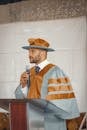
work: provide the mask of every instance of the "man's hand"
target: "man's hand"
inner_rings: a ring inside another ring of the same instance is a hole
[[[29,79],[29,74],[27,72],[23,72],[21,75],[20,80],[20,85],[21,83],[22,87],[25,87],[27,85],[28,77]]]

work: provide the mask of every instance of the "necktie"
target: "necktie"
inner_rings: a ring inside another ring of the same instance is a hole
[[[40,68],[39,66],[35,66],[35,70],[36,74],[39,72]]]

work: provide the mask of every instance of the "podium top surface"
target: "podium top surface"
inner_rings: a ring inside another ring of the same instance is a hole
[[[25,103],[29,102],[29,99],[0,99],[0,107],[6,110],[9,110],[9,104],[12,103]]]
[[[36,107],[41,111],[47,113],[64,113],[64,115],[69,114],[69,113],[55,105],[49,101],[48,100],[40,99],[0,99],[0,107],[8,111],[9,111],[9,104],[12,103],[17,103],[15,104],[20,103],[27,103],[31,104],[35,107]]]

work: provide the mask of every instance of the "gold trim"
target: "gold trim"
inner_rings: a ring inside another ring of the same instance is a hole
[[[66,93],[68,94],[65,93],[63,94],[55,94],[47,95],[46,98],[48,100],[53,100],[60,99],[64,99],[75,98],[75,97],[74,93]]]
[[[71,85],[66,85],[68,86],[63,85],[59,85],[61,86],[52,87],[54,86],[49,86],[48,88],[48,92],[57,91],[72,91],[73,90]]]
[[[48,80],[48,84],[52,84],[65,83],[69,83],[70,81],[68,77],[60,77],[62,78],[54,79],[50,79]]]

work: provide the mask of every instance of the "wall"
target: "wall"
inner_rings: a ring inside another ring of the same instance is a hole
[[[48,59],[52,62],[56,64],[61,67],[70,78],[72,82],[73,86],[77,99],[80,111],[87,111],[86,93],[87,91],[86,68],[87,60],[86,53],[87,48],[86,33],[86,18],[85,16],[83,17],[73,18],[69,19],[53,20],[46,21],[30,22],[17,22],[5,24],[0,25],[0,98],[15,98],[14,93],[14,92],[16,88],[19,83],[19,78],[21,73],[25,70],[25,65],[29,64],[28,57],[28,52],[24,50],[20,47],[27,44],[27,39],[31,37],[40,37],[45,39],[49,41],[52,47],[56,49],[56,51],[54,52],[48,53]]]

